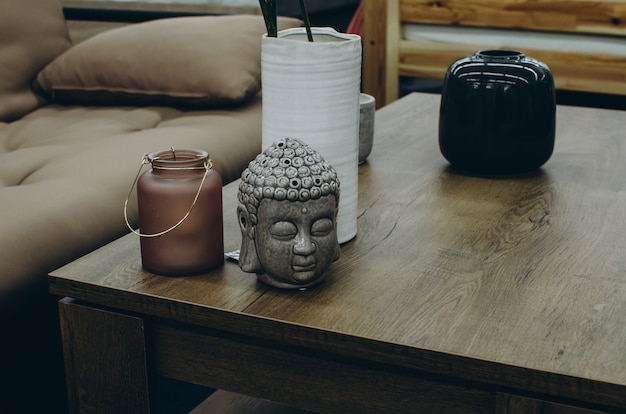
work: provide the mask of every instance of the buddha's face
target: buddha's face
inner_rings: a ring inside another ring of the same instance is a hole
[[[260,203],[258,211],[259,222],[256,227],[255,235],[256,249],[259,261],[266,275],[258,275],[261,280],[278,287],[307,287],[320,282],[325,271],[338,256],[338,247],[335,218],[335,195],[329,195],[315,200],[295,201],[265,199]]]

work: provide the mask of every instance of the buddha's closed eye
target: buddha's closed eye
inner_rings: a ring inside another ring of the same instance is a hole
[[[287,241],[296,237],[298,233],[297,225],[289,221],[278,221],[272,225],[270,231],[273,238],[283,241]],[[317,237],[321,237],[329,235],[334,229],[333,221],[329,218],[322,218],[313,222],[310,229],[310,235]]]
[[[318,237],[325,236],[331,233],[334,229],[333,221],[329,218],[323,218],[315,221],[312,225],[311,230],[311,234]]]
[[[287,221],[281,221],[274,223],[271,227],[270,231],[273,237],[279,240],[284,240],[284,241],[293,239],[297,234],[298,231],[296,226],[294,223]]]

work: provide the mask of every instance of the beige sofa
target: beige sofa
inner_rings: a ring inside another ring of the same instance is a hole
[[[128,232],[121,210],[144,153],[172,147],[206,149],[225,184],[235,179],[261,149],[260,36],[265,30],[261,16],[182,17],[137,24],[104,33],[72,46],[59,0],[8,0],[0,3],[0,212],[0,362],[4,385],[0,389],[0,412],[35,412],[42,395],[58,393],[63,400],[63,376],[55,300],[48,295],[46,273]],[[301,25],[297,19],[282,19],[281,28]],[[130,220],[136,222],[135,202],[131,197]]]

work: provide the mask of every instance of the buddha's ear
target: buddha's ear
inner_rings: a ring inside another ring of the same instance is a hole
[[[242,240],[240,249],[239,266],[245,272],[255,273],[263,270],[258,257],[255,244],[255,228],[251,223],[249,214],[245,206],[240,204],[237,209],[238,220],[242,236]]]
[[[337,237],[337,226],[338,206],[338,199],[339,195],[337,192],[336,199],[336,206],[334,216],[335,234]],[[334,261],[336,261],[340,256],[340,246],[338,240],[337,241],[335,250],[335,254],[333,260]]]
[[[338,260],[340,257],[340,246],[338,242],[337,242],[335,250],[335,254],[333,260],[334,261]]]

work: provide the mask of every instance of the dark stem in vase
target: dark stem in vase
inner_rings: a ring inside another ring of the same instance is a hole
[[[258,0],[261,8],[265,23],[268,37],[277,37],[278,33],[277,18],[276,0]],[[309,42],[313,42],[314,41],[311,29],[311,26],[306,5],[305,0],[299,0],[301,12],[304,21]]]
[[[303,17],[305,24],[307,35],[309,42],[313,42],[314,40],[312,34],[310,22],[306,5],[305,0],[299,0],[300,2],[301,13]]]

